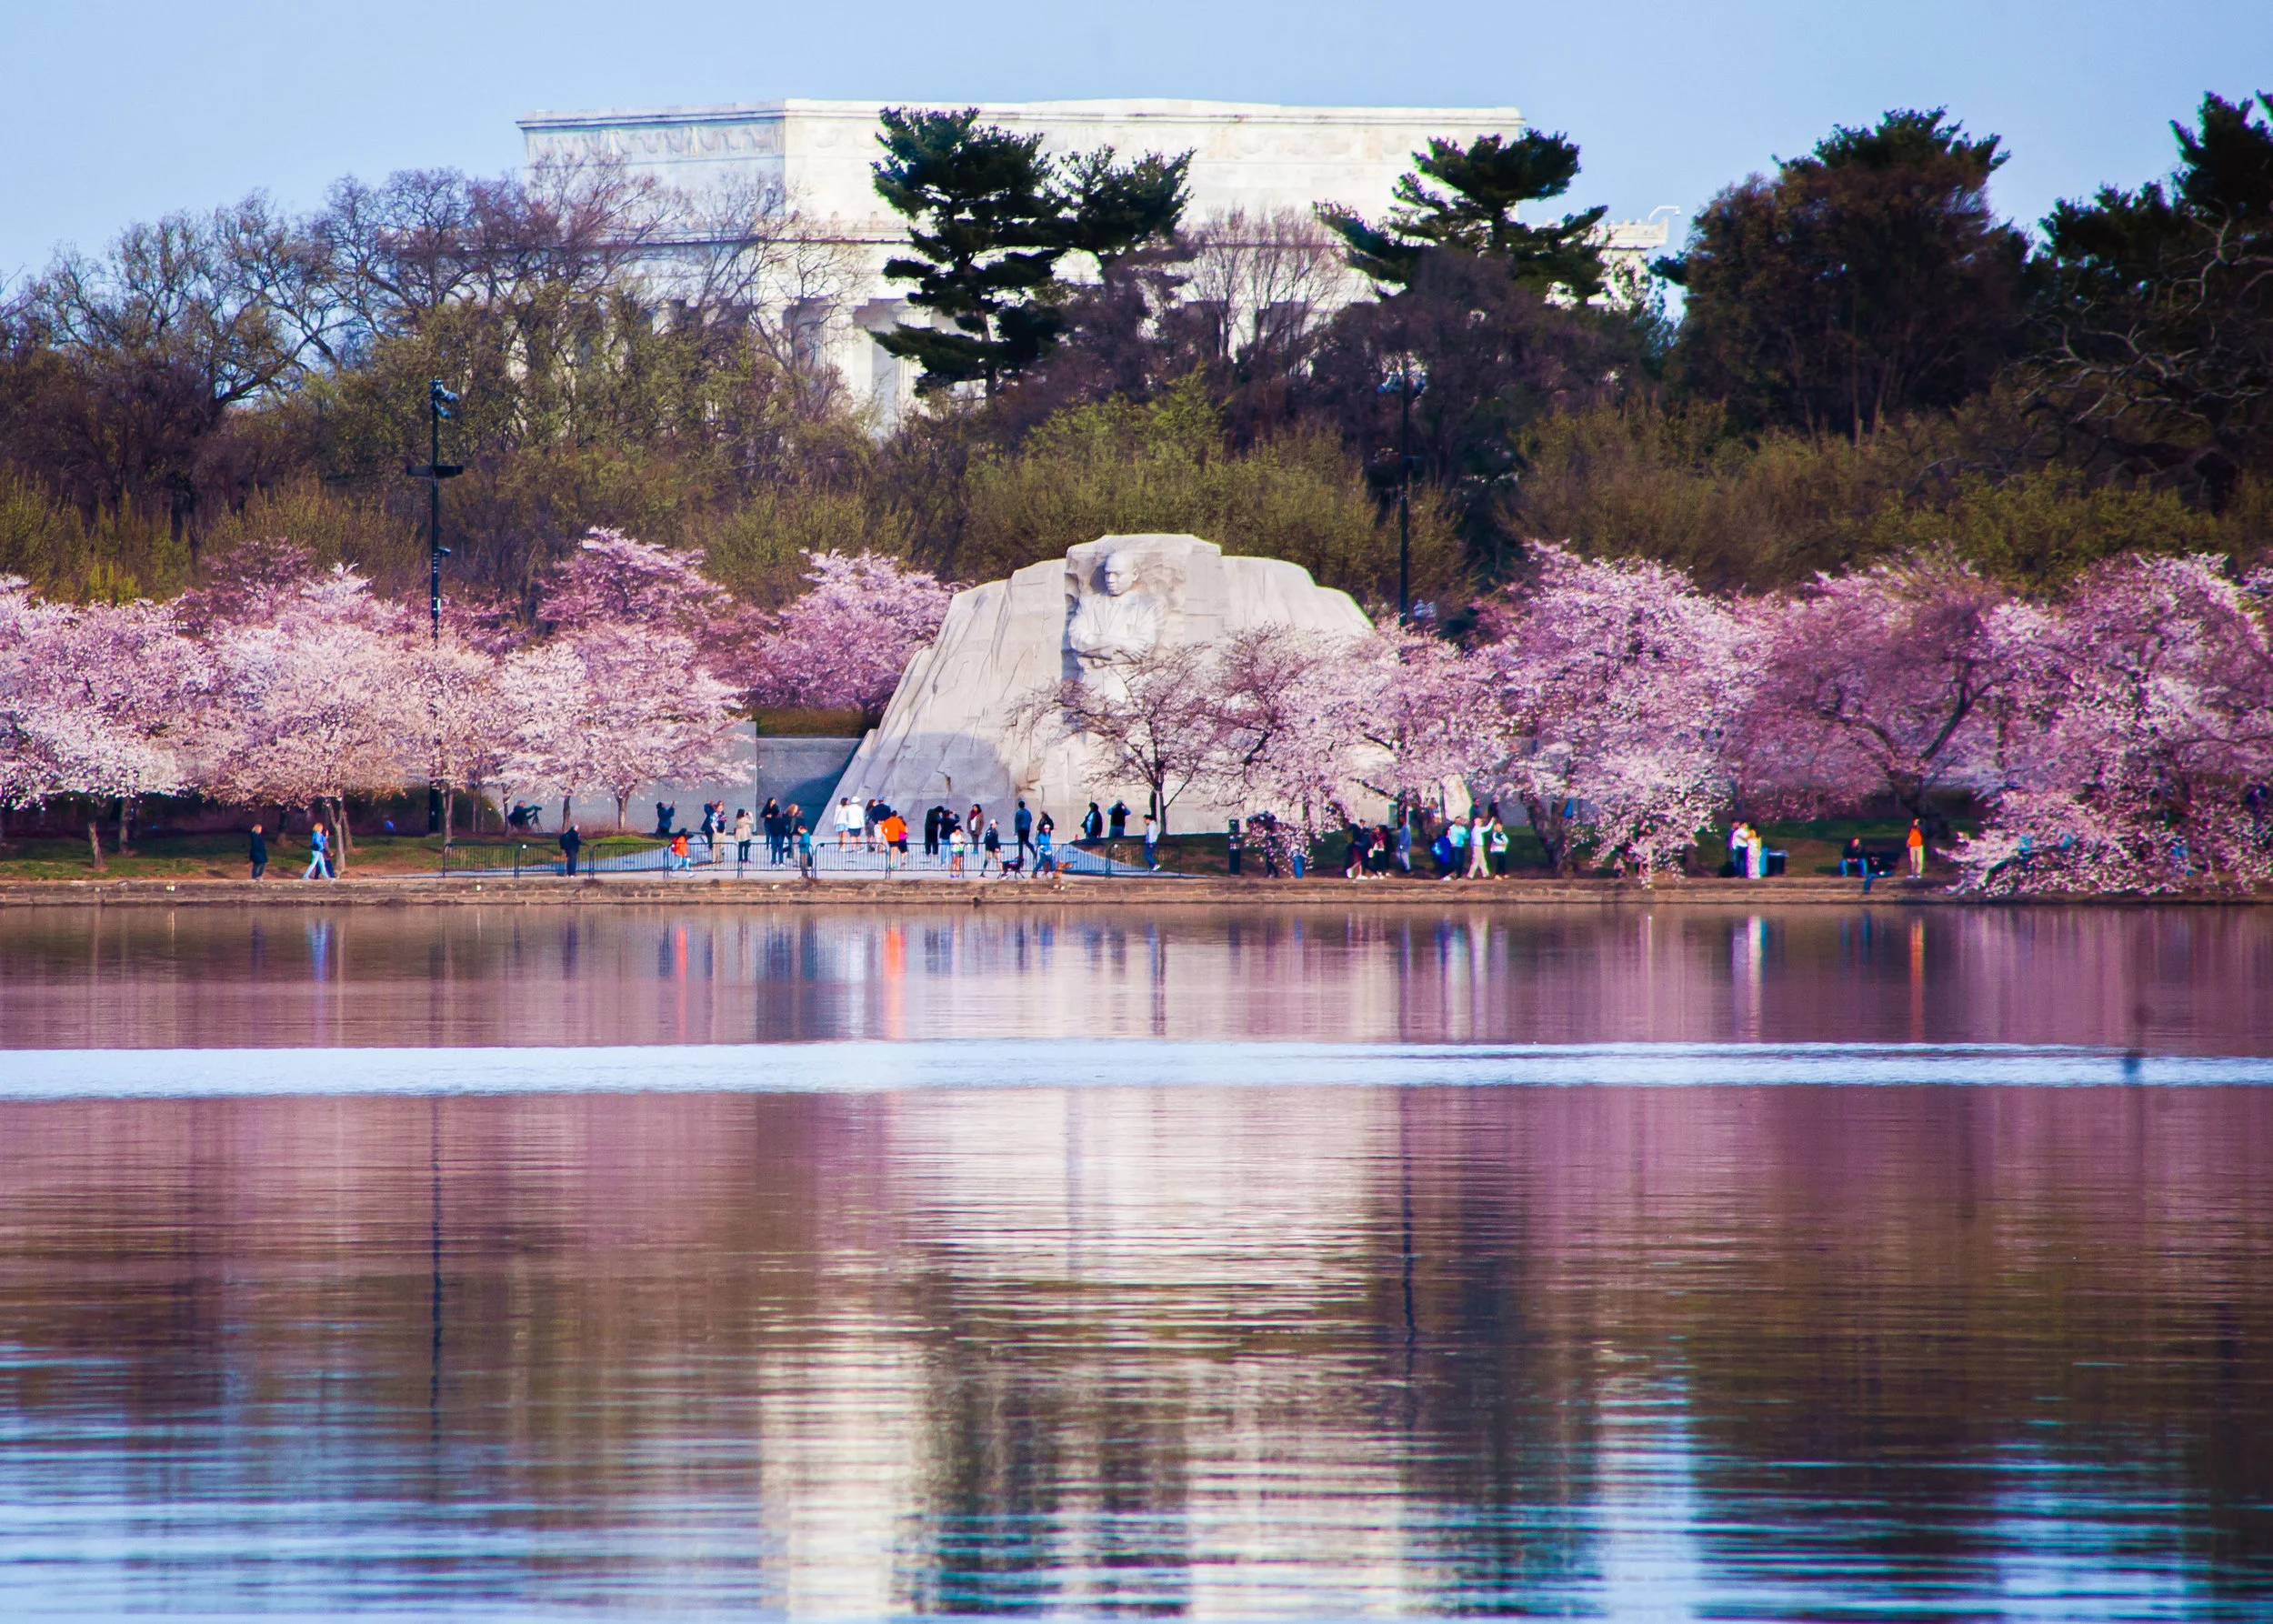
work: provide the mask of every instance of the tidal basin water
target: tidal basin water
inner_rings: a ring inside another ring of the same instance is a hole
[[[2273,909],[956,909],[61,910],[0,914],[0,1615],[1181,1615],[1231,1619],[1444,1613],[1815,1619],[2273,1618]]]

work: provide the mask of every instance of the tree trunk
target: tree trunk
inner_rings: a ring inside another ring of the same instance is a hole
[[[569,823],[572,797],[564,795],[562,805],[562,812],[560,825],[561,829],[565,832]]]
[[[98,873],[107,873],[107,865],[99,836],[99,817],[90,815],[87,823],[87,832],[95,871]]]
[[[116,825],[116,851],[122,857],[131,855],[128,840],[128,831],[132,797],[122,795],[118,800]]]
[[[347,858],[352,847],[344,795],[330,798],[334,815],[334,828],[335,838],[333,844],[334,867],[336,874],[345,875],[348,867]]]
[[[447,856],[451,849],[455,817],[455,789],[446,787],[443,791],[442,848],[446,868]]]
[[[619,795],[615,797],[616,808],[616,832],[621,834],[625,832],[625,817],[628,799],[628,796]]]
[[[1535,836],[1539,840],[1551,869],[1559,878],[1568,875],[1569,842],[1559,803],[1551,812],[1543,801],[1535,797],[1525,797],[1520,799]]]

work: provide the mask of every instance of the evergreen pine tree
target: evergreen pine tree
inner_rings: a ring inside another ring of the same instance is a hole
[[[949,326],[899,326],[877,341],[889,354],[919,362],[926,390],[980,380],[991,396],[1006,377],[1029,367],[1056,344],[1064,326],[1056,272],[1066,253],[1088,253],[1104,265],[1175,229],[1187,199],[1185,182],[1191,154],[1170,158],[1155,154],[1118,165],[1111,147],[1056,161],[1042,153],[1040,138],[979,125],[976,108],[946,112],[890,108],[882,114],[884,158],[874,165],[877,191],[908,222],[910,255],[887,260],[886,276],[916,284],[908,302],[946,318]]]

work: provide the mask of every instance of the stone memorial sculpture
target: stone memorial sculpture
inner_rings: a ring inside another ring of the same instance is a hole
[[[858,803],[877,797],[906,812],[938,803],[1008,809],[1016,798],[1052,811],[1066,827],[1091,799],[1106,806],[1119,797],[1142,811],[1145,787],[1108,777],[1091,741],[1021,726],[1016,712],[1035,693],[1072,677],[1101,681],[1157,649],[1216,643],[1252,629],[1281,627],[1345,637],[1364,637],[1371,623],[1347,593],[1317,586],[1304,568],[1281,560],[1225,556],[1218,546],[1190,535],[1106,536],[957,595],[934,643],[910,661],[878,727],[865,738],[836,788]],[[1217,828],[1247,809],[1202,804],[1187,794],[1174,804],[1174,826],[1180,829]]]

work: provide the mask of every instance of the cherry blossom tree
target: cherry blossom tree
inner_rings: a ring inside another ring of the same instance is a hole
[[[699,643],[708,636],[713,621],[731,611],[730,595],[700,572],[703,554],[698,548],[677,552],[607,529],[593,529],[575,552],[554,568],[541,593],[537,617],[556,631],[572,633],[604,625],[628,625],[676,631]]]
[[[2008,594],[1953,558],[1927,554],[1851,575],[1818,577],[1815,586],[1763,607],[1755,621],[1764,652],[1759,685],[1743,723],[1758,779],[1748,785],[1766,798],[1857,800],[1884,792],[1911,817],[1934,818],[1933,796],[1948,787],[1992,777],[1998,736],[2037,622]]]
[[[1567,872],[1582,848],[1622,868],[1630,864],[1647,878],[1674,859],[1728,800],[1727,734],[1743,696],[1738,620],[1727,605],[1700,592],[1680,573],[1647,562],[1587,560],[1557,546],[1536,544],[1531,584],[1481,606],[1482,648],[1513,747],[1498,768],[1497,780],[1515,793],[1557,870]]]
[[[2004,785],[1982,836],[1959,847],[1965,885],[1991,891],[2244,889],[2273,879],[2273,632],[2267,622],[2273,572],[2236,583],[2216,557],[2112,559],[2079,582],[2023,656],[2024,700],[2007,740]]]
[[[616,827],[620,832],[630,799],[643,785],[676,777],[702,777],[726,770],[731,751],[733,691],[706,668],[695,641],[682,634],[617,622],[594,622],[513,666],[514,674],[540,677],[548,689],[542,708],[525,708],[516,757],[530,778],[561,793],[566,805],[586,787],[608,794],[616,802]]]
[[[287,592],[221,603],[209,633],[218,699],[212,786],[225,799],[328,807],[339,837],[335,855],[343,865],[352,845],[345,804],[349,793],[390,793],[402,787],[411,763],[424,763],[432,748],[431,722],[404,608],[371,595],[365,579],[343,566],[302,578]]]
[[[1225,733],[1222,716],[1208,688],[1214,656],[1201,645],[1155,647],[1136,658],[1045,687],[1026,697],[1013,711],[1014,727],[1058,737],[1086,736],[1101,753],[1109,774],[1119,781],[1144,784],[1159,817],[1159,832],[1166,835],[1174,801],[1215,767]]]
[[[747,615],[737,629],[742,643],[725,656],[725,672],[742,687],[750,705],[856,708],[875,715],[889,699],[911,657],[936,637],[956,589],[885,554],[807,553],[809,589],[776,613]]]
[[[1365,679],[1385,666],[1376,638],[1341,638],[1272,627],[1238,634],[1212,654],[1199,682],[1215,719],[1208,757],[1202,774],[1208,794],[1219,800],[1272,812],[1287,833],[1305,844],[1356,817],[1368,780],[1387,777],[1390,757],[1353,727],[1354,699],[1375,689]]]
[[[33,600],[19,579],[0,580],[0,804],[27,807],[63,794],[118,801],[118,849],[125,851],[133,800],[141,794],[175,792],[188,787],[184,750],[209,687],[211,671],[202,650],[180,634],[174,607],[141,602],[120,605],[55,606]],[[87,823],[90,850],[97,868],[105,867],[96,818]]]
[[[443,850],[446,854],[453,843],[456,795],[504,781],[510,767],[521,723],[521,706],[508,687],[506,662],[459,637],[452,627],[440,642],[412,641],[407,655],[412,678],[421,695],[428,721],[430,780],[443,794]]]

